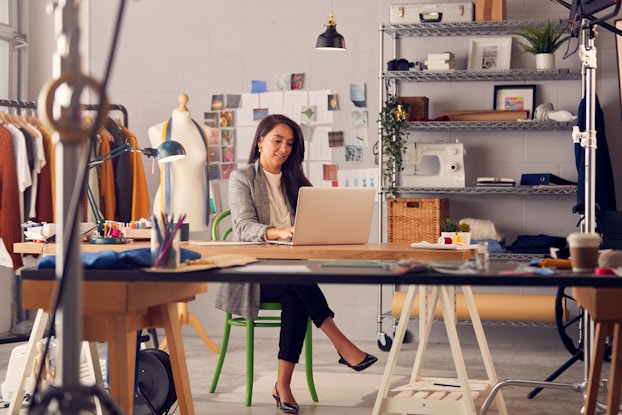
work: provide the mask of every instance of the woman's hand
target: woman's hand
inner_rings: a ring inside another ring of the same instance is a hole
[[[287,240],[292,238],[294,234],[294,227],[290,227],[288,228],[269,228],[266,232],[266,240]]]

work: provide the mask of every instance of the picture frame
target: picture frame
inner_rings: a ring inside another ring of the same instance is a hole
[[[510,70],[512,45],[512,36],[500,37],[490,38],[486,37],[470,39],[469,48],[467,69],[471,71]]]
[[[529,110],[528,118],[533,119],[535,106],[534,108],[536,89],[536,85],[525,85],[522,84],[518,85],[494,85],[493,110]]]

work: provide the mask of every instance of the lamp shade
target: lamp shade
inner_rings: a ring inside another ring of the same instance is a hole
[[[181,159],[185,157],[186,155],[185,149],[182,144],[176,141],[171,140],[167,140],[162,142],[157,148],[156,157],[159,163],[166,163]]]
[[[326,28],[325,32],[319,35],[317,39],[316,45],[316,49],[321,50],[345,50],[345,40],[343,36],[337,32],[336,28],[336,24],[334,20],[334,15],[331,13],[329,16],[329,21],[325,24]]]

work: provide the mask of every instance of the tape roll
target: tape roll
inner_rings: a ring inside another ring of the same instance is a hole
[[[445,245],[443,244],[448,244],[448,245],[453,243],[453,241],[451,237],[446,237],[441,236],[438,240],[438,244]]]
[[[523,294],[502,294],[474,293],[474,298],[478,311],[481,320],[496,321],[519,321],[542,322],[555,322],[555,295]],[[467,304],[462,293],[456,293],[456,308],[457,320],[470,320]],[[402,311],[407,292],[397,291],[393,295],[391,311],[393,316],[400,316]],[[409,317],[416,319],[419,315],[419,297],[417,294]],[[439,300],[434,314],[434,318],[443,318]],[[568,317],[568,311],[564,306],[565,322]]]

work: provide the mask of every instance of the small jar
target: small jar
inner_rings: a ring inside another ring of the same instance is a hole
[[[476,263],[476,267],[478,271],[488,271],[490,266],[489,250],[488,243],[489,242],[483,241],[478,243],[477,248]]]

